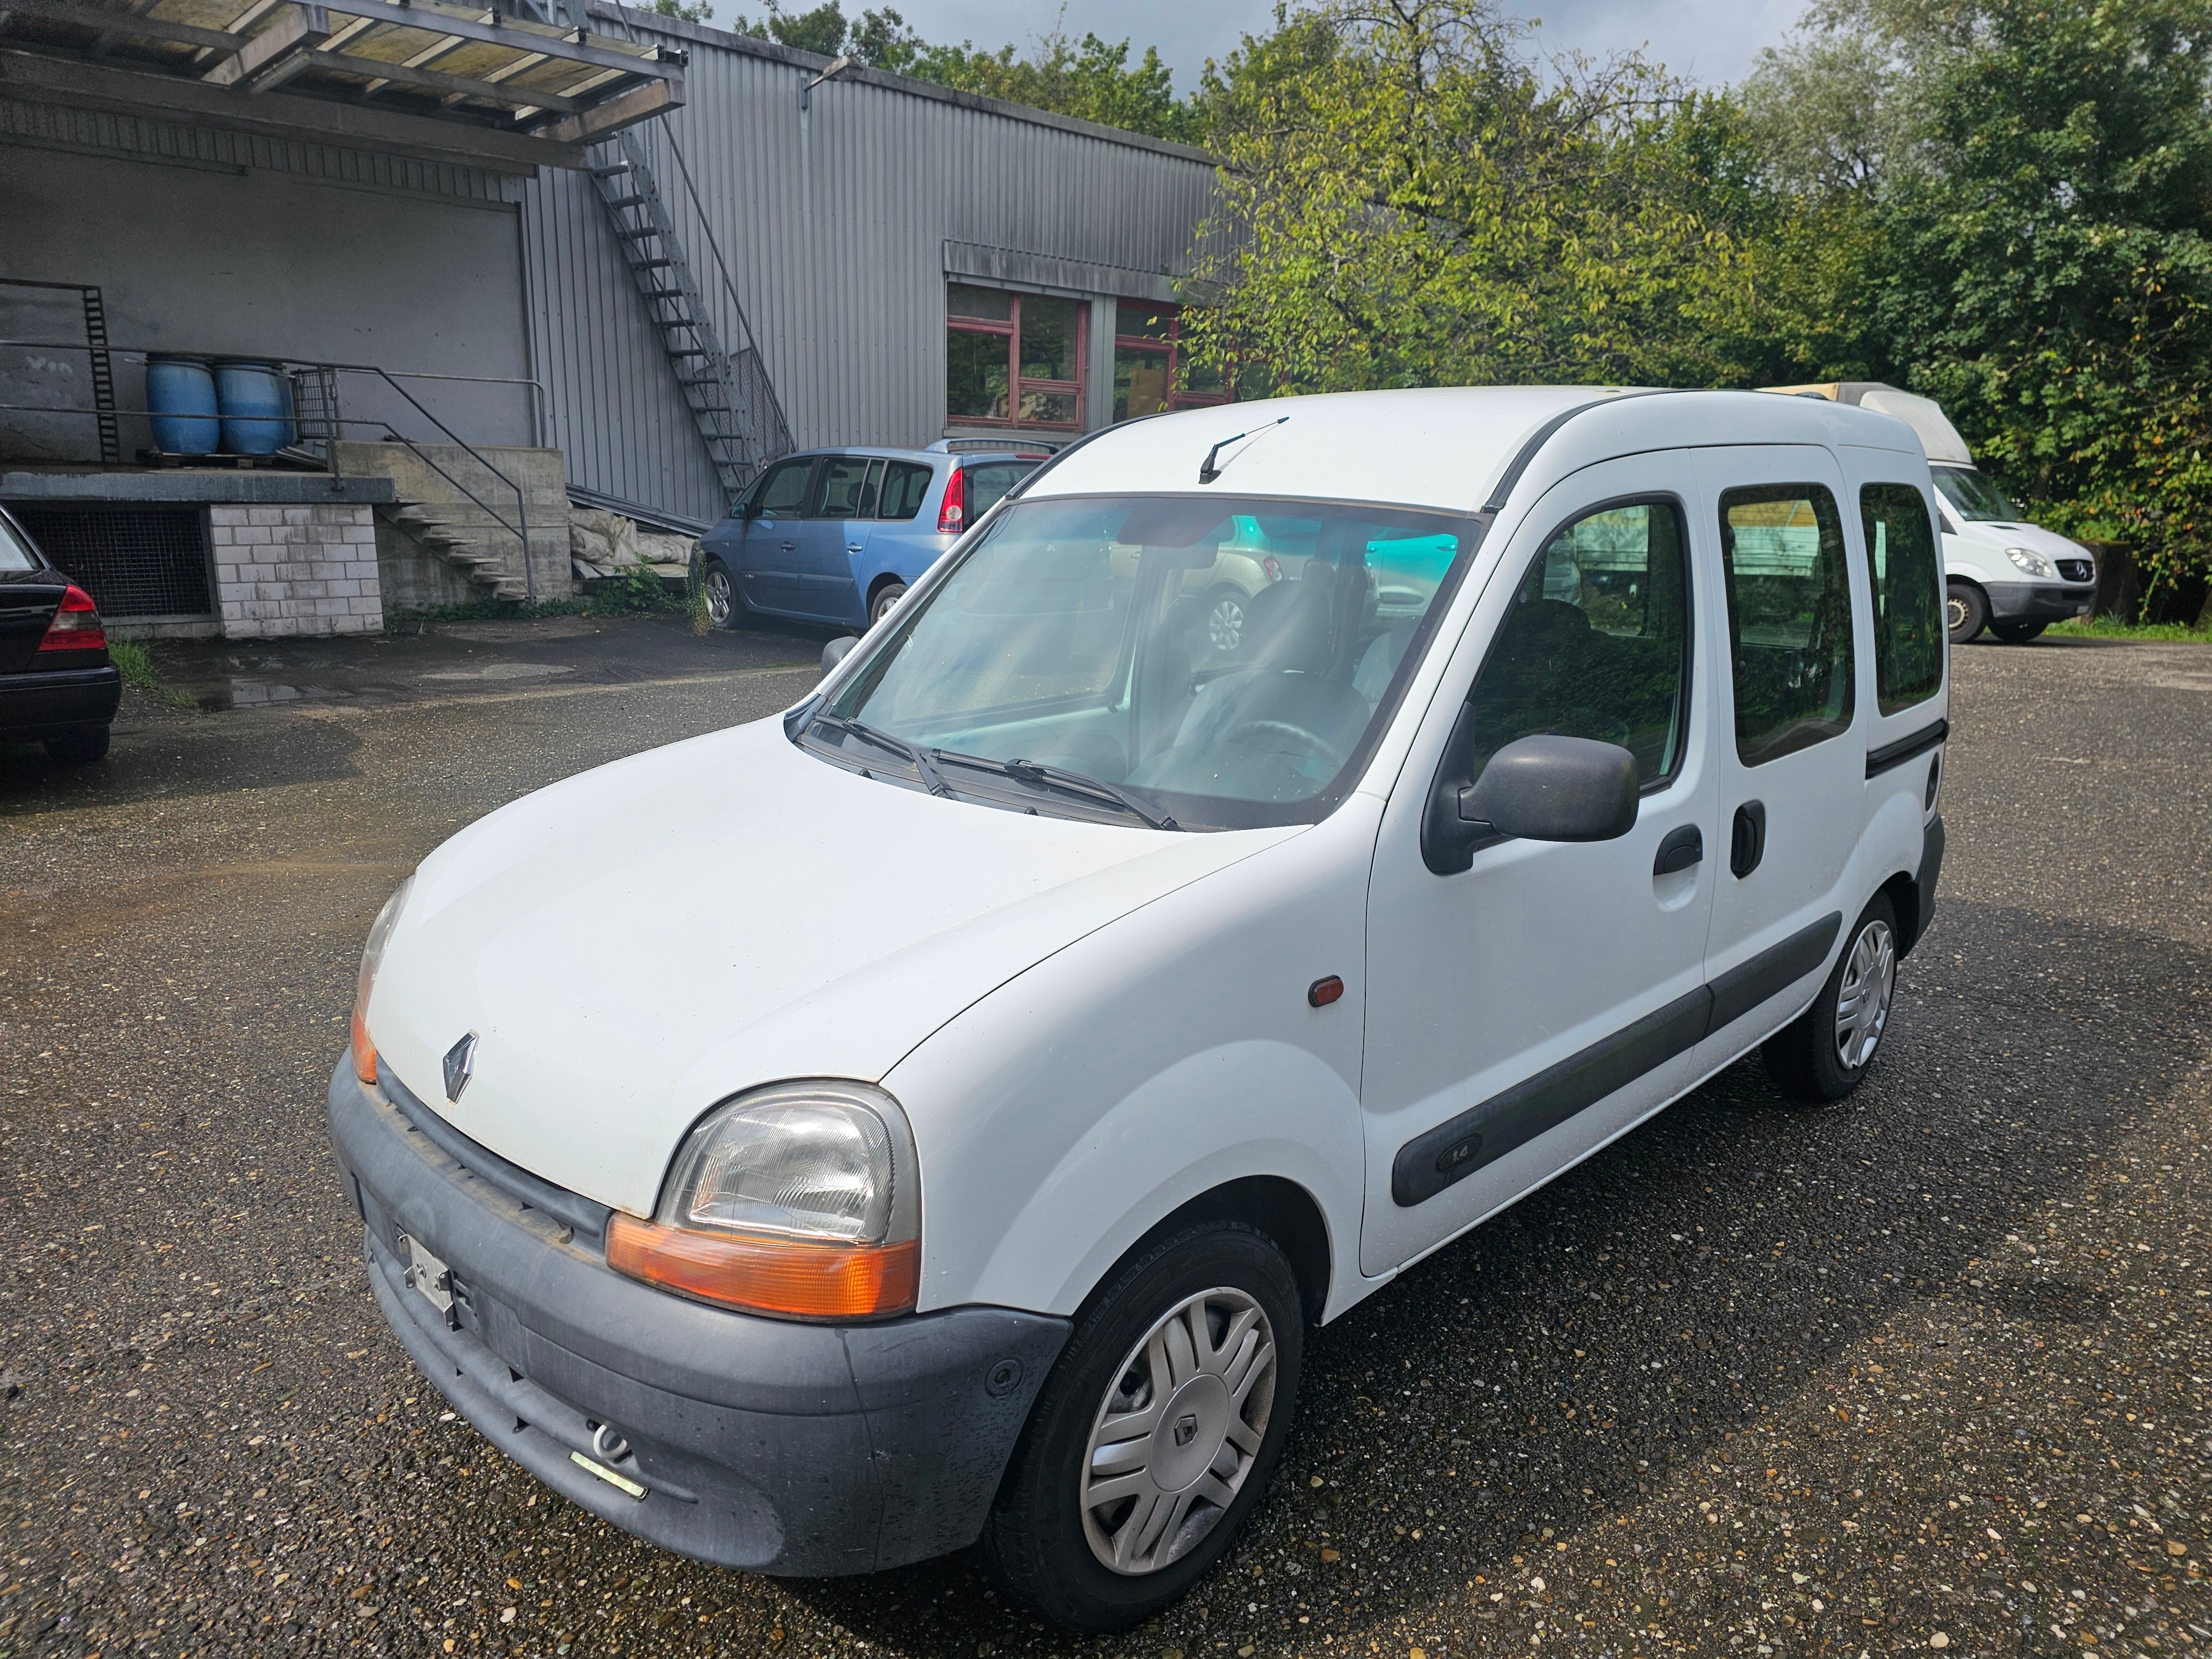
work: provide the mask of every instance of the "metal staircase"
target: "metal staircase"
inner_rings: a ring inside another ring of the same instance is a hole
[[[721,285],[741,335],[734,355],[725,348],[650,163],[645,143],[627,130],[600,148],[592,173],[595,186],[699,433],[727,499],[734,502],[763,465],[794,447],[793,441],[725,270]]]

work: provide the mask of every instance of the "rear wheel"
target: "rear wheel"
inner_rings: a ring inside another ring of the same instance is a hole
[[[701,580],[710,627],[726,629],[732,626],[738,604],[733,579],[728,567],[718,558],[707,562]]]
[[[2023,644],[2032,641],[2044,633],[2048,623],[2041,622],[1991,622],[1989,630],[2000,641],[2008,644]]]
[[[1287,1261],[1271,1240],[1243,1223],[1210,1222],[1180,1231],[1124,1266],[1081,1318],[1036,1403],[982,1536],[985,1563],[1001,1588],[1067,1627],[1103,1632],[1137,1623],[1182,1595],[1220,1559],[1269,1480],[1288,1429],[1299,1374],[1304,1331],[1300,1290]]]
[[[1895,912],[1887,895],[1878,895],[1863,911],[1820,993],[1807,1012],[1765,1042],[1761,1054],[1771,1078],[1784,1091],[1802,1099],[1832,1103],[1856,1089],[1878,1051],[1893,1000],[1898,951]]]
[[[907,591],[906,584],[895,581],[887,583],[878,591],[871,603],[869,611],[869,624],[871,628],[880,623],[904,596]]]
[[[1969,642],[1982,632],[1989,619],[1987,599],[1979,588],[1969,582],[1951,582],[1947,588],[1946,621],[1950,641],[1954,646]]]
[[[44,739],[44,745],[50,757],[57,763],[75,764],[95,763],[104,758],[110,750],[111,727],[103,726]]]

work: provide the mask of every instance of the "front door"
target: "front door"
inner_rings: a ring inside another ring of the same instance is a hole
[[[798,596],[795,608],[810,617],[860,625],[866,623],[865,604],[855,586],[854,567],[859,556],[865,554],[874,512],[872,495],[880,483],[884,462],[863,456],[830,456],[823,459],[812,485],[806,516],[799,527],[795,567]]]
[[[753,489],[738,550],[738,580],[746,601],[760,610],[792,613],[800,607],[797,557],[809,483],[817,462],[809,456],[781,461],[769,468]]]
[[[1367,1041],[1363,1082],[1369,1165],[1360,1265],[1369,1275],[1387,1272],[1449,1237],[1581,1156],[1669,1095],[1663,1063],[1696,1037],[1717,823],[1711,676],[1711,532],[1696,559],[1695,475],[1686,451],[1613,460],[1580,472],[1550,492],[1516,531],[1461,642],[1385,814],[1370,884]],[[1637,757],[1642,791],[1638,823],[1624,838],[1584,845],[1500,840],[1477,848],[1467,871],[1439,876],[1424,861],[1419,826],[1441,753],[1464,708],[1476,763],[1514,738],[1547,732],[1620,744]]]
[[[1838,936],[1869,896],[1851,890],[1864,877],[1852,864],[1868,810],[1863,761],[1865,711],[1859,708],[1856,615],[1865,605],[1863,572],[1855,577],[1842,477],[1830,452],[1814,447],[1766,446],[1696,452],[1721,545],[1726,629],[1723,664],[1731,714],[1719,754],[1722,823],[1708,970],[1714,991],[1713,1032],[1741,1021],[1751,1034],[1788,1000],[1809,1001]]]

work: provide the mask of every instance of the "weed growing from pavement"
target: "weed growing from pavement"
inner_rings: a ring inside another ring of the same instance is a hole
[[[441,623],[483,620],[532,620],[574,616],[619,616],[686,611],[694,614],[694,632],[704,632],[696,626],[697,615],[703,614],[703,595],[696,602],[674,596],[652,566],[630,566],[622,576],[605,582],[586,596],[533,605],[483,601],[387,612],[383,630],[388,635],[417,635]]]
[[[127,684],[135,686],[164,705],[183,710],[194,710],[198,706],[189,696],[165,684],[155,663],[151,650],[143,641],[109,637],[108,655]]]

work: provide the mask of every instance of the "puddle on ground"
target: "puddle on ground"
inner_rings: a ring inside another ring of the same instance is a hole
[[[265,706],[302,700],[345,698],[352,693],[313,685],[300,685],[242,677],[233,677],[221,685],[196,688],[191,692],[200,708],[214,712]]]
[[[519,662],[495,662],[478,668],[422,673],[419,678],[427,681],[447,682],[489,682],[538,679],[569,674],[574,672],[573,667],[564,665]]]
[[[570,639],[594,635],[601,631],[601,624],[593,619],[580,617],[559,617],[531,620],[495,621],[439,624],[433,630],[440,637],[487,643],[513,644],[526,641]]]

